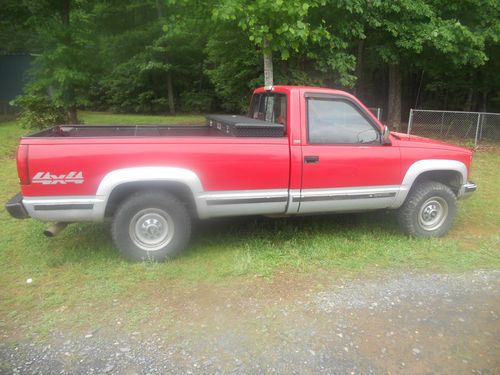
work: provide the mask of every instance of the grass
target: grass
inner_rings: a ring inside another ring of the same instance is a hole
[[[204,117],[199,115],[166,116],[123,114],[117,114],[105,112],[93,112],[83,111],[79,113],[80,120],[82,120],[84,124],[135,124],[143,125],[152,124],[163,124],[167,125],[172,124],[195,124],[204,123]]]
[[[15,155],[15,151],[20,137],[24,134],[28,132],[26,129],[24,129],[18,125],[13,116],[0,116],[0,159],[9,158],[13,158]]]
[[[163,264],[138,263],[134,265],[123,260],[114,249],[109,235],[109,224],[72,224],[57,238],[47,239],[41,234],[45,224],[31,220],[20,221],[10,218],[5,210],[0,210],[0,330],[13,332],[20,327],[27,332],[47,333],[55,327],[87,328],[106,324],[118,316],[129,323],[129,329],[135,329],[152,314],[158,289],[203,283],[219,287],[236,279],[253,280],[257,275],[272,278],[280,271],[298,275],[315,274],[341,275],[387,269],[457,272],[475,269],[500,268],[500,212],[499,175],[500,153],[494,149],[476,153],[473,168],[473,178],[480,188],[470,200],[460,202],[457,221],[449,235],[440,239],[410,239],[400,232],[393,216],[383,212],[365,214],[278,219],[248,218],[212,221],[198,225],[197,235],[189,249],[177,259]],[[0,201],[5,202],[18,191],[16,168],[13,158],[18,136],[26,132],[14,120],[4,119],[0,123]],[[202,121],[200,116],[137,116],[84,112],[82,116],[86,124],[123,123],[189,123]],[[114,304],[116,300],[128,302],[126,310]],[[27,285],[26,278],[33,278],[33,284]]]

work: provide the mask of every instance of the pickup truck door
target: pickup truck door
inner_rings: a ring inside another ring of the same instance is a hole
[[[381,138],[382,129],[358,102],[351,97],[326,94],[314,94],[305,92],[302,101],[302,148],[303,164],[300,196],[293,199],[299,202],[298,213],[319,212],[336,212],[386,208],[394,202],[401,180],[400,152],[398,147],[382,143]]]

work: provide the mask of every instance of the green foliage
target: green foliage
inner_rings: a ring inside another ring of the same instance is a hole
[[[96,7],[98,29],[106,30],[100,36],[100,43],[103,47],[100,56],[103,68],[103,78],[93,92],[92,102],[100,108],[123,112],[142,112],[155,113],[166,112],[168,108],[169,79],[171,81],[174,100],[182,110],[188,110],[198,112],[210,108],[213,95],[212,86],[203,70],[205,56],[204,49],[206,42],[207,17],[203,17],[202,13],[208,11],[204,6],[186,2],[129,1],[129,3],[111,4],[103,3]],[[200,95],[210,96],[202,99]]]
[[[162,75],[154,72],[151,66],[147,67],[148,62],[144,54],[139,54],[119,65],[107,76],[100,83],[106,100],[105,103],[112,111],[119,112],[148,113],[157,113],[165,110],[166,100],[165,96],[160,94],[159,82],[158,78]]]
[[[269,52],[273,52],[275,84],[305,84],[325,86],[352,86],[355,81],[354,70],[356,62],[350,50],[352,42],[357,38],[363,37],[363,27],[359,19],[362,8],[357,2],[311,1],[306,4],[302,1],[268,1],[226,0],[214,7],[212,14],[218,25],[211,34],[207,45],[208,61],[206,71],[215,87],[216,92],[222,99],[226,110],[236,110],[245,111],[248,105],[248,93],[257,86],[261,86],[263,82],[262,53],[265,39],[269,42]]]
[[[494,76],[495,67],[490,61],[498,42],[500,22],[500,3],[494,1],[468,0],[460,1],[397,0],[393,1],[374,1],[368,3],[362,16],[365,37],[362,55],[364,62],[361,72],[365,82],[361,87],[364,97],[383,103],[380,99],[380,87],[386,87],[387,69],[389,64],[399,65],[403,84],[403,102],[408,108],[415,105],[426,108],[465,110],[485,110],[494,102],[487,96],[493,91],[498,91]],[[465,105],[471,89],[474,99],[470,106]]]
[[[358,10],[351,2],[337,2],[322,0],[316,0],[305,3],[300,0],[285,1],[247,0],[225,0],[213,9],[213,19],[225,21],[229,28],[241,30],[250,43],[258,50],[264,50],[264,40],[268,41],[270,50],[265,52],[275,52],[275,58],[283,68],[278,72],[277,77],[284,77],[286,82],[295,83],[293,77],[297,75],[292,72],[305,67],[312,77],[322,75],[328,81],[333,79],[344,86],[350,86],[354,83],[355,78],[352,73],[355,67],[355,60],[348,50],[350,41],[363,34],[358,21],[351,15]],[[342,20],[349,20],[350,24],[346,25]],[[277,84],[285,82],[277,80]]]
[[[62,105],[57,105],[55,101],[51,100],[47,94],[42,91],[30,88],[25,94],[16,98],[12,104],[16,106],[21,107],[21,111],[19,115],[19,122],[24,128],[37,129],[42,129],[67,122],[67,113]]]
[[[305,3],[301,0],[290,0],[286,1],[280,0],[273,1],[261,0],[225,0],[213,9],[213,14],[215,19],[233,22],[248,35],[248,39],[260,48],[264,48],[264,40],[268,40],[270,49],[275,52],[279,52],[283,60],[288,60],[291,51],[299,52],[301,48],[311,42],[328,43],[330,36],[323,24],[310,24],[307,19],[310,9],[326,5],[325,0],[313,0]]]
[[[5,53],[24,53],[28,52],[33,48],[32,37],[32,31],[26,21],[30,15],[29,11],[23,2],[16,0],[2,0],[2,3],[0,7],[0,52]]]
[[[205,113],[210,112],[214,110],[214,101],[212,97],[213,93],[209,91],[185,91],[180,94],[180,98],[181,108],[182,112],[191,113]]]
[[[262,85],[263,79],[263,70],[261,66],[261,55],[240,30],[232,28],[220,26],[213,31],[207,44],[206,51],[208,56],[207,58],[205,71],[214,86],[217,96],[223,99],[221,105],[225,111],[234,112],[245,112],[248,108],[251,90],[257,86]]]
[[[54,105],[69,110],[88,108],[126,112],[168,112],[170,94],[178,110],[198,112],[208,110],[245,111],[251,90],[263,84],[263,52],[273,53],[275,84],[310,84],[350,89],[362,75],[366,81],[365,90],[356,92],[367,98],[372,93],[372,102],[384,103],[388,64],[399,64],[405,87],[406,102],[413,102],[419,85],[413,82],[425,72],[421,98],[438,106],[460,107],[472,88],[476,104],[486,108],[499,103],[498,47],[500,42],[500,2],[488,0],[447,1],[443,0],[396,0],[392,1],[342,0],[216,0],[191,1],[187,0],[64,0],[55,2],[47,0],[5,0],[0,12],[0,53],[30,52],[37,55],[32,78],[38,87],[49,88]],[[264,39],[270,44],[264,51]]]
[[[452,65],[461,66],[469,63],[473,66],[480,66],[487,60],[484,51],[484,35],[461,23],[459,19],[447,12],[443,15],[439,10],[444,5],[423,0],[398,0],[389,2],[374,2],[373,6],[369,8],[370,16],[366,19],[369,26],[374,30],[373,35],[378,54],[387,63],[397,63],[412,59],[419,56],[432,55],[438,55]]]
[[[68,110],[89,104],[88,97],[88,91],[93,79],[93,74],[96,68],[92,56],[96,55],[96,43],[93,25],[93,21],[88,2],[81,0],[70,1],[48,2],[29,1],[29,7],[32,13],[28,22],[32,24],[42,53],[37,56],[34,64],[33,79],[38,87],[51,88],[51,97],[56,107],[62,107]]]

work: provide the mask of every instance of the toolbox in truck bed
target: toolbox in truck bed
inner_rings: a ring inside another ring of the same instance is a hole
[[[216,129],[225,135],[240,137],[283,137],[285,134],[285,126],[277,123],[273,123],[244,116],[232,115],[207,115],[207,125],[212,128]]]

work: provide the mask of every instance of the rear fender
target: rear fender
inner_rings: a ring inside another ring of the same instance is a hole
[[[172,182],[184,184],[190,189],[194,198],[195,206],[198,215],[201,219],[206,216],[205,211],[198,198],[203,192],[203,188],[199,177],[192,171],[184,168],[168,167],[137,167],[133,168],[127,168],[115,170],[109,173],[104,177],[99,186],[96,194],[102,203],[96,204],[93,214],[96,219],[103,219],[109,199],[113,190],[123,184],[145,182],[145,187],[147,182]]]

